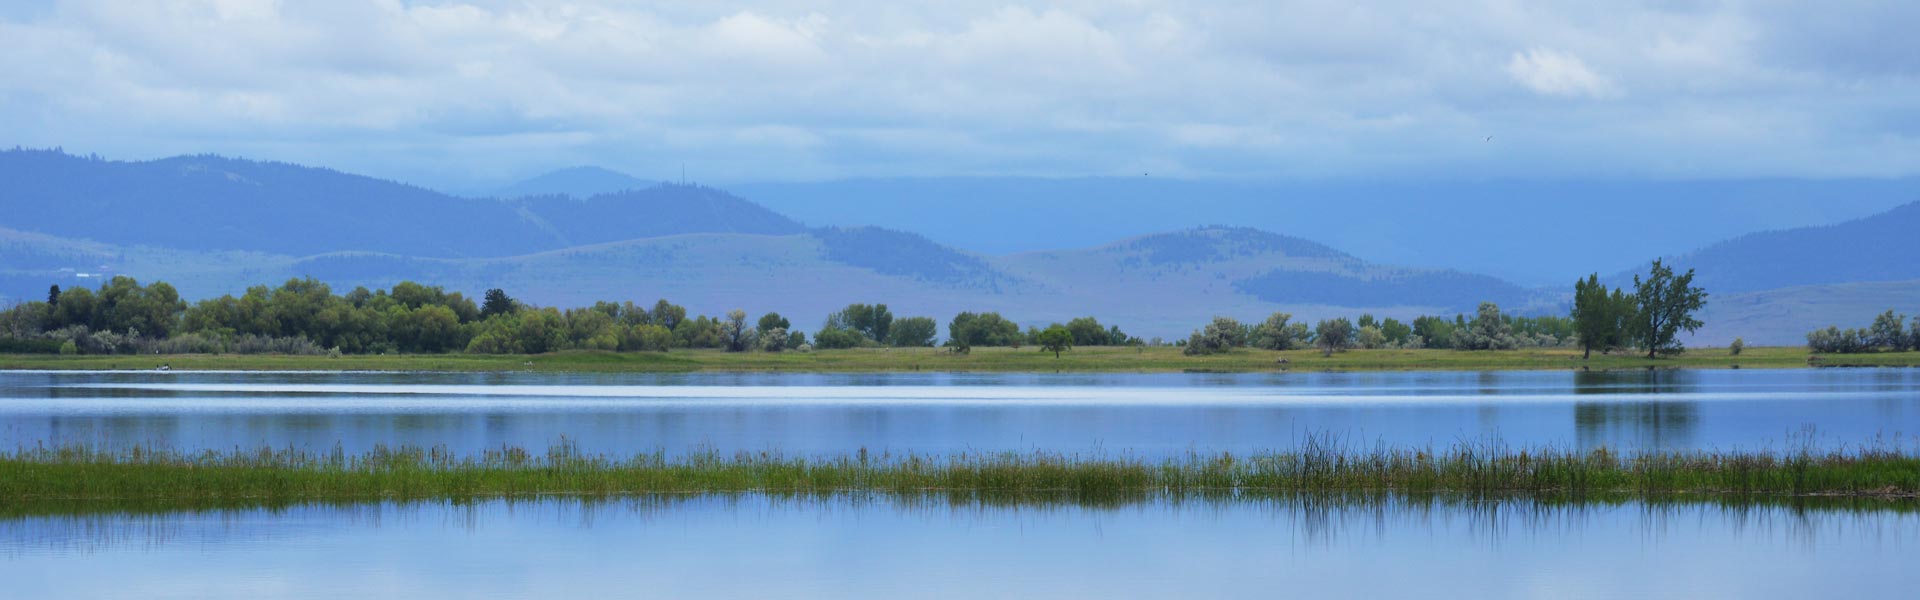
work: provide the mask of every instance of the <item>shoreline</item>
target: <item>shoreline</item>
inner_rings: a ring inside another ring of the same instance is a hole
[[[664,353],[579,351],[537,355],[436,354],[430,355],[84,355],[79,356],[0,354],[0,371],[154,371],[308,371],[638,373],[727,372],[859,373],[863,372],[1166,373],[1357,372],[1430,371],[1492,371],[1698,369],[1771,369],[1849,367],[1920,367],[1920,351],[1836,355],[1812,353],[1802,347],[1753,347],[1734,357],[1724,348],[1695,349],[1679,356],[1655,359],[1626,355],[1597,355],[1583,361],[1577,349],[1552,348],[1497,351],[1413,350],[1354,350],[1324,357],[1316,350],[1271,351],[1243,349],[1213,356],[1185,356],[1176,347],[1099,347],[1074,349],[1057,358],[1030,348],[975,348],[971,354],[955,355],[938,348],[884,348],[775,353],[729,353],[712,350],[682,350]]]

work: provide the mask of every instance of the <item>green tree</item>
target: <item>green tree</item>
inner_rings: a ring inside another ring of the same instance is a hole
[[[564,312],[567,334],[567,344],[570,348],[592,350],[618,350],[620,343],[620,336],[613,317],[604,311],[591,308],[569,309]]]
[[[728,312],[725,320],[721,325],[721,336],[725,350],[732,352],[739,352],[747,350],[749,345],[755,337],[754,330],[747,327],[746,322],[747,313],[743,310],[736,309]]]
[[[1905,330],[1906,315],[1897,314],[1892,310],[1888,310],[1875,318],[1869,328],[1869,345],[1894,351],[1901,351],[1907,348],[1907,334]]]
[[[757,341],[753,344],[759,349],[766,352],[780,352],[786,350],[789,339],[788,332],[783,328],[776,327],[771,329],[758,330]]]
[[[1114,344],[1109,338],[1108,330],[1100,324],[1096,318],[1090,316],[1071,319],[1065,326],[1072,335],[1074,346],[1105,346]]]
[[[929,317],[909,317],[895,320],[891,325],[888,344],[895,347],[924,347],[933,345],[933,341],[937,334],[937,322]]]
[[[1387,344],[1395,346],[1404,347],[1414,332],[1410,326],[1393,318],[1387,318],[1381,322],[1380,328]]]
[[[860,333],[850,329],[834,327],[825,327],[814,335],[813,346],[820,349],[840,349],[857,347],[870,342]]]
[[[1323,356],[1330,357],[1337,352],[1343,352],[1354,344],[1355,328],[1352,322],[1344,318],[1319,321],[1315,328],[1315,345],[1323,351]]]
[[[1359,328],[1354,341],[1359,347],[1367,349],[1378,349],[1384,347],[1388,342],[1387,338],[1380,326],[1366,326]]]
[[[51,306],[55,306],[58,304],[61,293],[60,285],[54,284],[50,286],[48,294],[47,304]]]
[[[480,313],[479,318],[484,319],[499,315],[511,314],[517,310],[517,303],[500,288],[493,288],[486,291]]]
[[[1255,327],[1249,343],[1255,347],[1270,350],[1289,350],[1300,346],[1304,341],[1298,334],[1303,331],[1290,326],[1291,315],[1284,312],[1274,312],[1265,320]]]
[[[783,317],[778,312],[769,312],[758,319],[756,330],[764,332],[776,329],[789,329],[791,326],[789,320]]]
[[[664,299],[659,299],[649,314],[652,324],[660,326],[669,330],[677,330],[686,319],[687,312],[685,308],[671,303]]]
[[[1610,290],[1600,282],[1596,273],[1583,280],[1576,281],[1574,303],[1571,313],[1572,327],[1571,334],[1577,338],[1583,350],[1583,359],[1588,359],[1594,349],[1606,353],[1624,346],[1628,343],[1637,312],[1636,301],[1619,289]]]
[[[1481,302],[1476,313],[1476,318],[1470,322],[1462,323],[1457,317],[1452,347],[1457,350],[1509,350],[1517,348],[1519,343],[1513,334],[1511,324],[1496,304],[1489,302]]]
[[[1376,317],[1369,313],[1363,313],[1358,319],[1355,324],[1358,328],[1377,327],[1379,326],[1379,322]]]
[[[889,338],[893,317],[885,304],[860,304],[856,303],[828,316],[826,328],[852,330],[871,341],[885,343]]]
[[[1021,332],[1017,324],[1006,319],[996,312],[975,313],[971,312],[963,312],[956,315],[949,323],[949,345],[958,348],[969,348],[973,346],[1010,346],[1018,344],[1021,340]]]
[[[672,331],[664,327],[649,323],[639,323],[641,324],[625,325],[621,331],[618,349],[622,351],[645,351],[668,352],[675,344],[676,340]]]
[[[1455,323],[1439,316],[1419,316],[1412,321],[1413,337],[1418,337],[1423,342],[1421,347],[1430,348],[1449,348],[1454,335]]]
[[[1641,347],[1645,349],[1649,358],[1655,358],[1661,354],[1677,354],[1684,351],[1684,345],[1676,339],[1680,331],[1693,332],[1704,324],[1693,315],[1704,308],[1708,294],[1701,288],[1691,285],[1695,274],[1691,268],[1685,274],[1676,276],[1672,268],[1655,259],[1648,276],[1644,281],[1638,274],[1634,276],[1635,297],[1638,303],[1634,331]]]
[[[1204,355],[1227,352],[1234,348],[1246,345],[1246,328],[1237,320],[1222,316],[1216,316],[1204,329],[1193,332],[1183,350],[1184,355]]]
[[[1074,337],[1071,331],[1065,326],[1056,323],[1041,331],[1037,337],[1037,342],[1043,352],[1053,352],[1058,359],[1063,351],[1070,350],[1074,342]]]

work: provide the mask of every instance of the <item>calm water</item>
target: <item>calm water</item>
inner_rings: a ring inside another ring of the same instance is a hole
[[[775,374],[605,375],[330,373],[84,373],[0,372],[0,448],[39,443],[156,444],[192,449],[271,446],[358,451],[380,444],[445,445],[461,453],[508,445],[542,449],[566,438],[595,453],[776,450],[792,454],[841,454],[861,448],[943,454],[962,451],[1035,450],[1153,457],[1199,451],[1285,449],[1316,433],[1332,433],[1353,444],[1446,445],[1463,440],[1566,447],[1780,449],[1803,443],[1859,444],[1878,436],[1920,435],[1920,369],[1828,370],[1695,371],[1180,375],[888,374]]]
[[[0,522],[0,590],[12,598],[457,598],[490,597],[565,598],[633,597],[692,598],[1261,598],[1276,597],[1613,598],[1789,598],[1910,597],[1920,580],[1920,515],[1913,512],[1626,505],[1545,506],[1519,501],[1484,503],[1394,502],[1346,505],[1305,502],[1147,503],[1116,508],[913,505],[882,499],[796,500],[711,496],[672,500],[631,500],[592,504],[573,500],[301,508],[186,514],[33,518]]]
[[[1120,506],[981,506],[854,495],[804,501],[750,495],[394,504],[139,514],[118,513],[0,517],[0,597],[367,598],[568,597],[1309,597],[1606,598],[1903,597],[1920,583],[1920,507],[1908,500],[1859,506],[1543,505],[1525,501],[1383,500],[1144,501]],[[332,373],[0,373],[0,447],[46,443],[157,444],[190,449],[271,446],[363,450],[378,444],[445,445],[464,453],[505,445],[540,448],[564,438],[597,453],[775,450],[809,455],[868,449],[937,453],[1002,450],[1160,456],[1200,451],[1283,449],[1322,431],[1356,444],[1444,444],[1491,439],[1566,447],[1784,449],[1808,442],[1832,446],[1920,433],[1920,370],[1802,370],[1756,371],[1170,375],[597,375]]]

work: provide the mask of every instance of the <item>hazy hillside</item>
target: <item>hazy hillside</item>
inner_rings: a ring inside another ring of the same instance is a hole
[[[1830,223],[1861,217],[1920,199],[1920,179],[1621,181],[1204,181],[1171,179],[1154,172],[1151,176],[1083,178],[1029,178],[1007,177],[866,179],[803,183],[729,184],[728,190],[811,224],[872,225],[921,233],[937,242],[991,255],[1092,246],[1127,237],[1224,222],[1291,234],[1328,244],[1372,262],[1483,273],[1525,285],[1570,286],[1574,278],[1592,272],[1609,273],[1751,232]]]
[[[494,190],[490,195],[499,198],[513,198],[527,196],[561,195],[580,198],[631,190],[645,189],[654,186],[656,182],[644,180],[619,172],[599,167],[583,166],[553,171]]]
[[[1808,227],[1749,234],[1722,242],[1674,258],[1676,264],[1697,269],[1699,283],[1711,291],[1742,292],[1800,286],[1879,281],[1899,281],[1920,279],[1920,201],[1867,217],[1828,226]]]
[[[319,168],[207,156],[178,157],[146,162],[124,162],[72,156],[56,151],[0,150],[0,227],[125,246],[150,246],[199,251],[246,251],[298,256],[343,251],[360,251],[431,257],[512,256],[582,244],[664,235],[717,232],[794,233],[803,229],[795,221],[716,189],[686,185],[661,185],[581,200],[556,196],[503,200],[458,198],[417,187]]]
[[[733,308],[782,311],[807,321],[850,302],[887,302],[899,313],[945,317],[962,310],[998,310],[1027,325],[1094,315],[1145,336],[1178,337],[1217,314],[1253,320],[1279,309],[1308,320],[1366,312],[1395,317],[1466,312],[1484,300],[1524,314],[1564,313],[1566,286],[1535,289],[1474,272],[1384,264],[1308,238],[1325,231],[1303,215],[1283,235],[1250,227],[1200,227],[1051,250],[991,256],[917,232],[875,227],[812,227],[726,191],[698,185],[666,184],[582,197],[561,193],[481,201],[323,169],[204,156],[144,162],[114,162],[41,151],[0,152],[0,210],[0,302],[42,297],[48,285],[97,285],[99,278],[120,274],[171,281],[190,299],[240,291],[246,286],[311,275],[340,285],[386,286],[407,278],[474,293],[496,286],[534,303],[571,306],[604,299],[646,301],[665,296],[709,314]],[[1755,343],[1797,343],[1807,328],[1861,322],[1887,307],[1919,312],[1910,284],[1862,284],[1857,282],[1920,280],[1916,241],[1908,234],[1920,224],[1920,203],[1847,223],[1745,235],[1679,258],[1713,294],[1701,340],[1718,344],[1739,335]],[[1447,238],[1445,245],[1502,248],[1514,257],[1534,256],[1547,246],[1517,246],[1527,235],[1485,237],[1455,225],[1478,218],[1473,211],[1439,220],[1433,208],[1368,214],[1363,221],[1386,231],[1422,230],[1411,241]],[[1122,216],[1128,203],[1092,210],[1083,197],[1047,206],[983,213],[1010,228],[977,238],[991,240],[1022,236],[1018,223],[1042,223],[1045,230],[1073,234],[1040,238],[1061,245]],[[1558,245],[1588,245],[1572,234],[1576,223],[1539,220]],[[1038,218],[1070,207],[1074,218]],[[1343,204],[1322,215],[1361,209]]]
[[[717,189],[696,185],[658,184],[651,187],[577,199],[565,196],[529,197],[508,201],[524,219],[559,239],[560,247],[691,233],[733,233],[790,234],[804,231],[802,225],[782,215]]]
[[[455,198],[408,185],[303,166],[205,156],[178,157],[146,162],[105,161],[48,151],[17,150],[0,153],[0,207],[10,228],[125,245],[150,245],[195,250],[249,250],[293,254],[346,250],[375,250],[432,256],[466,256],[525,253],[555,244],[498,202]]]
[[[1725,293],[1711,297],[1702,318],[1707,325],[1695,336],[1698,344],[1724,345],[1739,336],[1751,344],[1776,345],[1796,345],[1805,343],[1805,333],[1829,326],[1866,327],[1876,315],[1890,309],[1909,315],[1920,314],[1920,280],[1883,282],[1851,283],[1794,287],[1753,292]]]

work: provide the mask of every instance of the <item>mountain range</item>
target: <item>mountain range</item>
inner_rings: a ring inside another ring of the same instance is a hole
[[[218,295],[298,276],[315,276],[338,286],[385,286],[407,278],[473,293],[497,286],[528,302],[569,306],[605,299],[646,302],[663,296],[703,313],[776,310],[807,324],[850,302],[885,302],[898,314],[946,317],[963,310],[996,310],[1029,325],[1093,314],[1138,335],[1173,338],[1220,314],[1252,320],[1279,309],[1309,319],[1370,313],[1398,317],[1467,311],[1484,299],[1527,313],[1563,313],[1566,289],[1518,285],[1500,277],[1454,269],[1377,263],[1317,241],[1239,225],[1203,225],[1068,247],[987,254],[914,232],[842,222],[840,226],[810,225],[723,190],[699,185],[647,182],[602,169],[577,169],[530,180],[487,198],[458,197],[391,181],[296,165],[202,155],[125,163],[33,149],[0,153],[0,297],[39,298],[50,284],[79,285],[112,273],[173,282],[189,299]],[[1797,343],[1806,330],[1832,323],[1863,323],[1875,313],[1914,300],[1920,279],[1919,242],[1898,233],[1920,227],[1920,205],[1906,205],[1835,224],[1752,233],[1670,256],[1678,265],[1694,267],[1713,296],[1698,343],[1719,343],[1740,335],[1752,343]],[[1034,220],[1009,207],[992,218],[1009,223]],[[1376,216],[1382,223],[1417,218],[1416,214]],[[1073,231],[1071,221],[1051,223],[1053,231]],[[1464,232],[1457,244],[1477,243]]]

